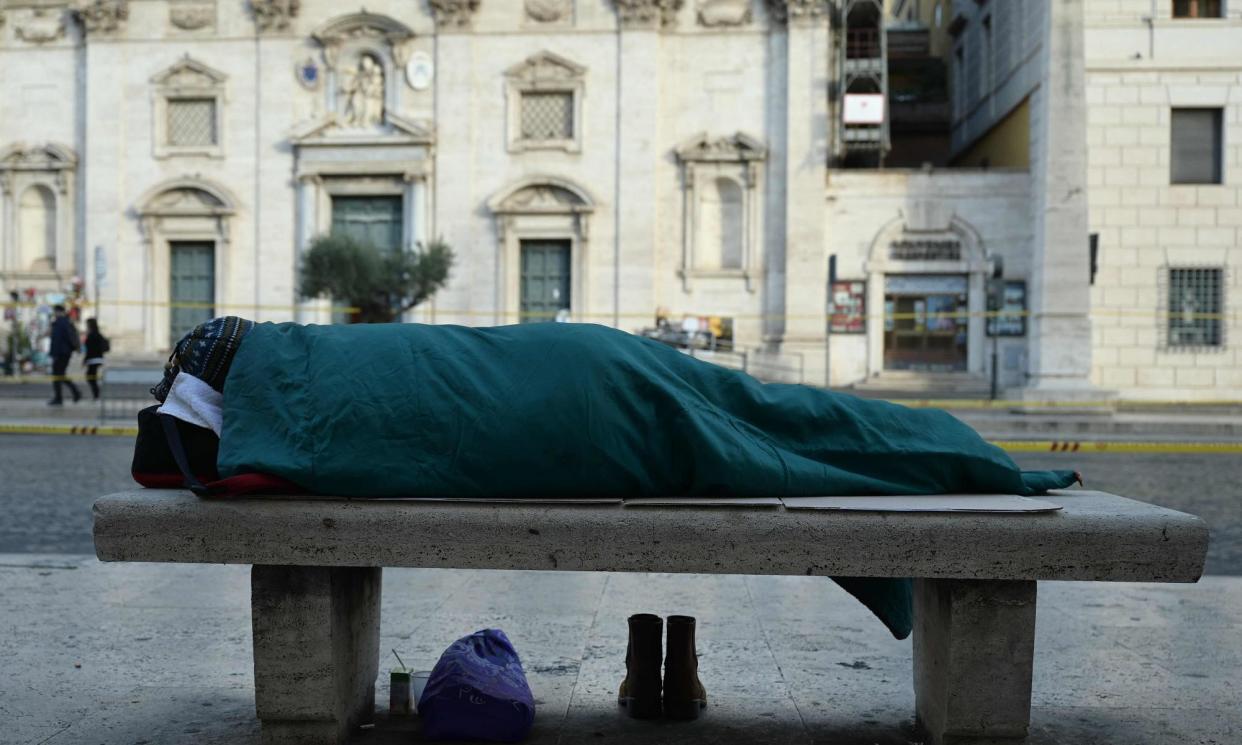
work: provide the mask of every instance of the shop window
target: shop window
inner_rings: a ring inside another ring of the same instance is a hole
[[[1218,108],[1174,108],[1171,117],[1171,182],[1175,184],[1218,184],[1222,182],[1222,110]]]
[[[1223,347],[1223,323],[1222,319],[1224,272],[1221,268],[1168,268],[1166,309],[1167,317],[1167,347]]]
[[[1223,18],[1223,5],[1221,0],[1173,0],[1173,18]]]

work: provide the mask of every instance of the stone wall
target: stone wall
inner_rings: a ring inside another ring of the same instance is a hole
[[[974,245],[981,258],[1001,256],[1006,279],[1030,280],[1034,269],[1030,263],[1033,235],[1030,219],[1030,177],[1026,171],[976,171],[964,170],[925,171],[835,171],[831,173],[826,199],[826,255],[837,255],[838,279],[868,281],[868,313],[883,312],[883,271],[880,267],[890,239],[899,236],[904,227],[913,232],[947,231]],[[881,372],[883,336],[878,327],[863,335],[832,335],[829,356],[833,385],[851,385]],[[1001,383],[1008,388],[1024,384],[1026,338],[1014,337],[1000,339]],[[990,341],[980,331],[971,336],[970,373],[982,377],[989,372]],[[946,268],[912,263],[900,268],[900,273],[946,273]],[[802,286],[790,290],[809,294],[818,288]],[[971,293],[982,293],[982,285],[976,282]],[[972,296],[972,305],[978,306],[984,298]],[[978,267],[975,274],[986,273],[987,267]],[[968,273],[968,267],[955,272]]]
[[[1087,79],[1090,224],[1099,241],[1099,268],[1091,294],[1094,319],[1093,380],[1128,397],[1159,399],[1232,399],[1242,395],[1242,379],[1237,352],[1239,275],[1237,267],[1242,261],[1242,64],[1242,9],[1230,3],[1226,20],[1186,20],[1169,18],[1171,3],[1159,3],[1153,24],[1142,19],[1152,11],[1149,2],[1132,1],[1088,3]],[[1224,270],[1223,344],[1217,347],[1170,347],[1165,340],[1167,271],[1171,267],[1218,267]],[[1171,110],[1175,107],[1222,107],[1224,140],[1223,184],[1171,185]]]

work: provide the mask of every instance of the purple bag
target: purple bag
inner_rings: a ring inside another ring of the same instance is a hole
[[[436,740],[481,740],[516,742],[525,738],[531,730],[535,713],[534,701],[517,653],[504,632],[498,629],[485,629],[455,641],[442,655],[434,667],[418,703],[424,738]]]

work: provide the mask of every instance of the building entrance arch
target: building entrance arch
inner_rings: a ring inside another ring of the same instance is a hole
[[[913,217],[899,216],[885,225],[872,241],[865,267],[867,278],[867,302],[868,378],[889,371],[909,371],[917,373],[985,373],[985,287],[992,264],[977,229],[954,214],[938,221],[927,209],[915,209]]]
[[[229,265],[230,222],[237,209],[237,200],[223,187],[198,178],[182,178],[162,183],[151,189],[139,200],[137,212],[144,242],[145,280],[143,286],[145,322],[145,346],[150,349],[169,349],[189,328],[214,316]]]

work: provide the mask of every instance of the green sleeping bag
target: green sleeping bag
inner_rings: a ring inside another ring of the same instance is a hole
[[[546,323],[489,328],[410,324],[335,326],[257,324],[238,349],[223,388],[224,413],[218,463],[222,478],[255,471],[283,477],[315,493],[357,497],[490,497],[793,496],[989,492],[1027,495],[1070,485],[1073,472],[1021,472],[1009,457],[945,411],[918,410],[797,385],[764,384],[743,373],[696,360],[662,344],[602,326]],[[910,588],[907,580],[841,580],[842,584],[872,609],[899,638],[910,631]]]

